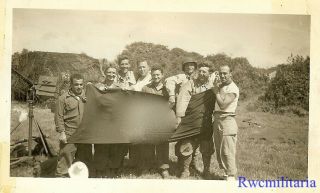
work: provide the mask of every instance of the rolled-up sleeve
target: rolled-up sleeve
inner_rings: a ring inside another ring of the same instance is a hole
[[[130,74],[128,74],[129,78],[128,82],[133,85],[136,84],[136,81],[133,71],[129,71],[128,73]]]
[[[209,77],[209,81],[211,85],[212,84],[213,85],[215,81],[216,77],[216,75],[219,73],[216,71],[212,73],[211,73]]]
[[[165,86],[169,95],[170,96],[174,96],[175,94],[175,90],[177,83],[178,85],[181,84],[183,82],[183,78],[182,76],[184,75],[180,74],[178,75],[177,75],[170,77],[165,80]]]
[[[56,131],[59,132],[63,132],[65,131],[64,118],[64,102],[63,97],[59,97],[56,102],[56,110],[55,117]]]
[[[190,81],[189,81],[181,87],[181,90],[179,94],[177,99],[176,110],[176,115],[179,117],[184,117],[185,115],[185,113],[191,98],[191,95],[192,89]]]

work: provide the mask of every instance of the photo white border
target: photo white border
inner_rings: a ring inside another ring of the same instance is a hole
[[[112,193],[117,192],[121,193],[126,192],[149,192],[158,193],[173,192],[194,193],[219,192],[223,191],[242,192],[249,190],[237,187],[237,182],[194,180],[157,180],[123,179],[119,180],[101,179],[76,180],[72,179],[19,178],[9,177],[9,150],[10,138],[9,134],[10,122],[11,90],[11,70],[12,38],[12,8],[66,9],[99,10],[144,11],[177,12],[198,12],[221,13],[237,13],[288,14],[311,15],[311,34],[310,55],[311,59],[310,76],[310,98],[309,131],[308,164],[308,169],[309,179],[313,179],[317,181],[317,186],[320,186],[320,128],[319,124],[320,110],[319,105],[320,87],[319,83],[320,75],[320,40],[319,36],[320,30],[320,23],[319,19],[320,11],[320,1],[314,0],[309,1],[297,0],[232,0],[224,1],[202,0],[135,0],[110,0],[106,1],[102,0],[92,0],[88,1],[80,0],[8,0],[6,3],[0,0],[0,30],[1,38],[0,43],[1,47],[0,56],[0,86],[1,90],[0,107],[0,121],[1,125],[0,134],[0,192],[37,192],[41,193],[52,192],[99,192]],[[281,192],[285,191],[296,192],[312,192],[316,189],[301,189],[287,188],[285,189],[273,189],[274,192]],[[262,188],[254,191],[266,191],[271,189]],[[319,192],[320,188],[316,188]]]

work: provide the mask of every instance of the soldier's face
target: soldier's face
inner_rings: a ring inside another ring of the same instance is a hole
[[[138,66],[138,71],[141,76],[144,77],[148,74],[149,70],[149,67],[146,61],[142,61],[144,62],[140,62]]]
[[[186,63],[185,69],[185,73],[189,75],[190,75],[195,71],[195,67],[193,63],[188,63],[187,65]]]
[[[198,71],[198,75],[200,80],[204,82],[208,80],[210,74],[209,72],[209,68],[207,67],[200,67]]]
[[[106,72],[106,80],[110,81],[114,81],[116,77],[116,69],[114,68],[108,68]]]
[[[125,59],[121,61],[119,66],[119,70],[123,73],[124,73],[124,74],[128,72],[130,67],[129,60],[127,59]]]
[[[154,70],[156,71],[152,71],[151,76],[152,74],[152,80],[154,83],[158,83],[161,82],[161,81],[163,77],[163,75],[161,71],[159,70]]]
[[[225,83],[229,83],[231,81],[231,77],[232,77],[230,72],[230,68],[227,66],[221,66],[219,72],[220,77],[221,81],[221,82],[225,84]]]
[[[71,83],[71,88],[72,92],[76,95],[80,95],[82,93],[84,84],[83,81],[83,79],[73,79]]]

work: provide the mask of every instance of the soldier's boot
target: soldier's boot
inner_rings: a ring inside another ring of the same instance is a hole
[[[210,167],[211,159],[211,155],[202,155],[203,165],[204,165],[203,176],[205,179],[209,179],[211,174],[210,173]]]
[[[160,171],[160,174],[163,179],[166,179],[170,177],[169,172],[167,169],[164,169]]]
[[[189,170],[192,159],[192,155],[188,155],[190,156],[183,156],[179,157],[181,158],[182,167],[182,171],[180,177],[181,178],[186,178],[190,176],[190,170]]]

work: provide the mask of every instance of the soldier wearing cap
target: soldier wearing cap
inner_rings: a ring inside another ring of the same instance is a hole
[[[207,112],[204,116],[206,122],[201,130],[200,135],[179,140],[175,147],[175,152],[178,158],[178,163],[181,169],[181,178],[187,178],[190,174],[189,168],[191,164],[194,159],[195,154],[194,153],[200,145],[200,152],[202,153],[202,157],[204,168],[203,173],[204,177],[209,176],[210,172],[209,173],[210,166],[211,156],[214,152],[214,147],[212,139],[212,112]],[[184,117],[187,108],[190,100],[193,95],[204,92],[208,90],[212,89],[213,86],[214,74],[210,74],[211,66],[207,63],[203,63],[199,64],[198,69],[198,75],[196,79],[192,79],[188,81],[182,86],[179,94],[177,98],[176,110],[177,124],[181,123],[181,117]]]
[[[66,177],[68,173],[68,169],[71,165],[74,159],[77,149],[75,145],[67,143],[69,138],[76,130],[78,128],[83,116],[84,104],[86,101],[83,88],[84,80],[83,76],[80,74],[73,74],[70,78],[70,89],[59,97],[56,103],[57,106],[55,116],[56,130],[59,134],[60,148],[57,167],[56,172],[56,176],[61,177]]]

